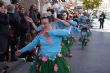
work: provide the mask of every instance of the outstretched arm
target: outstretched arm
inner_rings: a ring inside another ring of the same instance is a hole
[[[36,36],[32,42],[20,50],[21,52],[22,53],[32,49],[38,44],[38,37]]]
[[[22,55],[20,54],[23,53],[34,48],[38,43],[38,37],[36,36],[32,42],[20,50],[18,50],[16,51],[16,55],[18,56]]]

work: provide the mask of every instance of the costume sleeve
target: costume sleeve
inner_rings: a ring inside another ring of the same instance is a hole
[[[37,45],[39,41],[38,40],[38,36],[36,36],[32,42],[20,50],[22,53],[32,49]]]
[[[71,31],[71,28],[67,29],[60,29],[52,30],[48,32],[50,34],[48,35],[57,36],[61,36],[61,37],[65,36],[69,36]]]
[[[42,30],[42,26],[40,25],[37,29],[36,27],[37,31],[41,31]]]
[[[72,20],[71,20],[69,21],[68,21],[70,25],[75,26],[79,25],[76,23],[78,22],[76,22]]]

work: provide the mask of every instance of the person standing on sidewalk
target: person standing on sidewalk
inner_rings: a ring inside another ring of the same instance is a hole
[[[106,19],[104,12],[101,12],[103,13],[99,16],[100,28],[101,29],[105,28],[104,27],[105,17]]]
[[[8,33],[9,19],[7,13],[7,9],[5,7],[5,3],[2,1],[0,1],[0,62],[4,62],[5,60],[5,54],[8,47]]]
[[[12,4],[11,4],[7,6],[8,13],[7,13],[9,17],[9,27],[10,25],[9,30],[9,35],[8,40],[9,40],[8,44],[8,48],[6,54],[6,60],[9,61],[9,53],[11,54],[10,57],[11,55],[10,59],[11,57],[11,61],[17,61],[18,59],[15,54],[16,48],[16,47],[18,44],[18,39],[19,33],[18,35],[19,31],[20,29],[21,31],[21,25],[19,24],[21,24],[20,20],[20,16],[17,16],[15,12],[15,6]],[[9,48],[11,51],[9,52]]]

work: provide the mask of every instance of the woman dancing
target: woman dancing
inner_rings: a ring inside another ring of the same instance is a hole
[[[29,50],[30,50],[36,46],[40,44],[40,47],[39,52],[35,58],[35,61],[34,61],[30,70],[30,73],[70,73],[70,71],[69,67],[67,63],[63,57],[60,52],[61,52],[61,47],[62,37],[67,36],[69,36],[71,29],[70,27],[67,31],[67,29],[52,29],[51,21],[50,21],[48,17],[43,17],[42,19],[41,17],[42,30],[38,35],[39,36],[36,36],[32,42],[25,47],[20,50],[16,51],[16,55],[19,56],[21,55],[21,53],[25,52]],[[30,23],[31,22],[33,23],[32,19],[30,19]]]

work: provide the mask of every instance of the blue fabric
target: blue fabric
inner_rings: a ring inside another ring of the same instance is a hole
[[[87,18],[86,16],[82,16],[81,15],[80,20],[81,23],[86,22]]]
[[[52,27],[56,29],[57,28],[64,29],[68,29],[72,26],[77,26],[78,25],[77,22],[76,22],[72,20],[69,20],[71,21],[67,21],[69,22],[71,26],[65,26],[63,23],[59,22],[54,22],[52,23]],[[80,30],[79,28],[76,28],[71,30],[71,35],[74,34],[74,35],[77,34],[75,35],[79,34]],[[36,29],[39,31],[43,30],[42,29],[42,26],[41,25]]]
[[[76,23],[78,22],[76,22],[72,20],[71,20],[69,21],[68,21],[70,25],[75,26],[79,25]]]
[[[59,29],[57,30],[50,30],[48,33],[51,39],[52,39],[51,43],[47,43],[47,38],[43,35],[45,34],[41,34],[35,37],[33,41],[25,47],[20,50],[21,52],[25,52],[32,49],[33,48],[39,44],[41,44],[41,46],[40,55],[47,56],[50,58],[48,59],[54,60],[57,54],[61,52],[61,47],[62,37],[67,36],[70,34],[70,28],[69,30],[63,29],[64,30]]]
[[[71,31],[71,35],[75,37],[76,36],[80,36],[80,31],[82,31],[78,28],[73,29]]]
[[[76,22],[72,20],[67,21],[69,22],[70,26],[65,26],[63,23],[59,22],[54,22],[52,26],[57,28],[57,27],[61,29],[68,29],[72,26],[77,26],[78,25],[77,22]],[[71,35],[74,34],[79,34],[80,30],[79,28],[76,28],[71,30]],[[66,38],[66,37],[65,36],[65,38]]]
[[[35,29],[37,29],[37,31],[41,31],[42,29],[42,25],[41,25]]]
[[[62,24],[58,22],[53,22],[52,25],[52,27],[56,29],[57,28],[63,27],[61,26],[59,26],[61,25],[59,24],[64,25],[62,22]],[[39,31],[43,30],[42,29],[42,25],[41,25],[36,29]]]
[[[53,22],[52,25],[52,27],[56,29],[56,28],[63,29],[69,29],[70,27],[71,26],[66,26],[61,22]],[[36,29],[39,31],[43,30],[42,29],[42,25],[41,25]],[[71,25],[76,25],[78,24],[74,22],[73,21]]]
[[[81,35],[82,38],[85,39],[83,38],[87,39],[87,32],[82,32]]]
[[[60,23],[56,22],[54,22],[53,21],[52,26],[55,28],[59,27],[58,24]]]
[[[86,36],[87,34],[87,32],[82,32],[82,36]]]
[[[70,28],[70,26],[66,26],[61,22],[55,22],[57,23],[52,25],[55,26],[61,29],[66,29]]]
[[[74,33],[79,33],[80,31],[80,29],[79,28],[75,28],[70,31]]]
[[[76,19],[79,23],[81,20],[80,18],[76,18]]]

